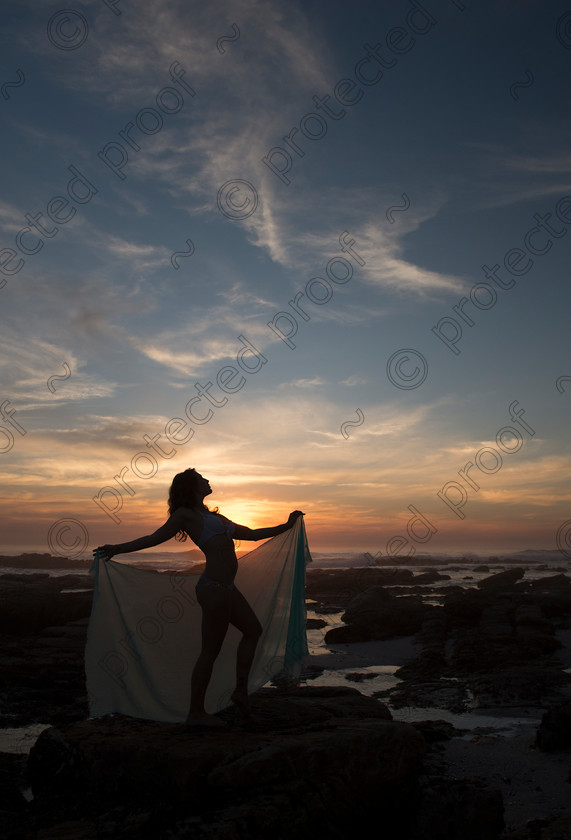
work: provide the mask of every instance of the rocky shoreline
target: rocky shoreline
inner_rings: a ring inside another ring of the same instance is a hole
[[[91,578],[75,575],[0,575],[0,655],[4,677],[0,693],[1,728],[49,723],[29,756],[0,753],[0,834],[8,838],[95,837],[220,838],[301,837],[357,835],[379,819],[403,840],[535,840],[571,836],[571,808],[567,806],[571,736],[571,580],[561,573],[530,580],[517,566],[466,587],[442,586],[447,571],[398,569],[307,570],[307,596],[327,645],[347,652],[410,639],[394,687],[367,697],[353,687],[316,685],[323,656],[309,661],[300,685],[282,684],[256,693],[253,718],[241,720],[231,708],[222,713],[230,725],[225,733],[196,733],[175,726],[114,716],[89,721],[82,654],[91,604]],[[528,718],[531,724],[511,740],[474,729],[469,716],[487,713]],[[467,721],[463,733],[446,721],[402,722],[398,712],[414,705]],[[524,787],[552,772],[551,790],[562,790],[558,800],[526,795]],[[515,786],[493,771],[513,752]],[[356,667],[353,686],[371,675]],[[22,791],[30,787],[34,798],[27,802]],[[330,619],[342,611],[342,622]]]
[[[418,653],[396,672],[400,683],[381,697],[394,708],[405,706],[434,706],[458,713],[479,709],[544,708],[571,697],[571,675],[566,670],[571,664],[566,643],[571,625],[571,578],[559,573],[534,580],[526,580],[524,568],[515,568],[493,574],[471,587],[450,586],[440,591],[442,604],[427,603],[420,594],[402,594],[425,588],[444,577],[437,571],[409,577],[410,586],[403,585],[404,570],[362,569],[350,588],[335,586],[344,576],[340,573],[308,577],[307,595],[317,602],[312,608],[323,615],[343,609],[341,625],[327,630],[323,636],[327,644],[359,643],[413,635],[419,646]]]

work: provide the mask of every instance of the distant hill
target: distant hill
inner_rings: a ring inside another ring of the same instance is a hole
[[[25,553],[15,556],[10,556],[0,555],[0,567],[8,568],[37,569],[89,569],[92,563],[92,559],[77,559],[58,557],[53,556],[47,553]]]
[[[49,553],[23,553],[19,555],[0,555],[0,568],[27,569],[58,569],[85,570],[90,568],[93,562],[92,558],[86,557],[77,559],[50,555]],[[163,563],[184,564],[200,562],[204,560],[204,554],[199,550],[190,550],[185,552],[155,553],[150,555],[144,552],[127,555],[117,555],[116,559],[131,562],[136,560],[143,565],[147,563],[151,564],[159,560]]]

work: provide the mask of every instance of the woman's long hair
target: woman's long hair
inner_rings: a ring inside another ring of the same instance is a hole
[[[169,490],[168,503],[168,511],[170,516],[180,507],[187,507],[208,512],[218,512],[218,508],[212,511],[204,504],[203,499],[197,492],[196,486],[198,473],[192,468],[188,468],[183,472],[178,474],[174,477]],[[187,535],[184,531],[180,531],[175,536],[178,541],[186,541]]]

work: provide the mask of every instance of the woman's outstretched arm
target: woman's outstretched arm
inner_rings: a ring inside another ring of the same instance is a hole
[[[287,523],[271,527],[255,529],[251,529],[245,526],[239,525],[235,525],[233,538],[239,540],[251,540],[255,541],[276,536],[290,529],[295,523],[299,516],[304,514],[300,511],[293,511],[289,516]]]
[[[153,533],[122,544],[106,544],[94,550],[105,554],[107,560],[116,555],[134,552],[160,544],[172,538],[182,529],[183,523],[183,517],[182,510],[179,509],[171,515],[167,521]]]

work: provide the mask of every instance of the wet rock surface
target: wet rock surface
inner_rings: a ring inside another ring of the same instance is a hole
[[[526,729],[527,738],[489,734],[459,734],[452,725],[429,721],[417,725],[428,746],[425,774],[419,781],[418,824],[409,837],[430,840],[461,838],[528,840],[568,840],[570,819],[567,813],[549,813],[554,803],[569,813],[571,797],[569,758],[571,677],[569,652],[562,648],[563,638],[568,646],[571,621],[571,585],[568,575],[557,574],[537,580],[527,580],[523,570],[518,567],[494,574],[480,582],[440,589],[440,605],[417,603],[398,620],[392,621],[393,610],[408,599],[403,593],[418,591],[412,584],[378,585],[377,591],[357,595],[347,603],[343,616],[345,639],[356,631],[357,638],[364,636],[363,625],[376,637],[402,632],[403,621],[416,610],[419,627],[410,626],[418,652],[397,670],[398,685],[374,695],[390,704],[396,717],[399,709],[434,707],[444,716],[447,711],[465,718],[467,727],[472,714],[512,717],[531,720]],[[554,764],[541,764],[536,753],[541,750],[556,758]],[[535,736],[538,721],[543,713],[543,721]],[[441,749],[446,761],[438,761]],[[534,817],[519,819],[528,812]],[[382,617],[373,612],[386,611]]]
[[[384,586],[373,586],[354,597],[347,606],[341,618],[347,625],[329,630],[325,637],[325,642],[345,642],[364,641],[389,638],[396,636],[412,635],[419,630],[426,615],[432,608],[423,604],[422,599],[418,596],[399,597],[392,595]]]
[[[307,571],[306,591],[307,597],[318,602],[312,607],[315,611],[324,614],[344,610],[351,600],[374,587],[406,587],[406,591],[410,591],[411,586],[420,586],[424,591],[429,584],[450,579],[450,576],[433,569],[414,571],[408,568],[390,568],[365,567],[361,568],[329,570],[311,569]]]
[[[550,708],[543,714],[540,726],[537,732],[536,740],[536,744],[539,749],[545,751],[556,750],[571,746],[571,699]]]
[[[329,836],[342,838],[355,829],[364,831],[381,807],[387,826],[402,824],[402,813],[415,791],[417,776],[425,750],[425,740],[411,725],[392,721],[385,706],[351,688],[301,688],[286,690],[263,689],[253,696],[253,717],[241,720],[232,709],[219,715],[229,724],[226,730],[209,730],[133,719],[117,715],[60,726],[43,732],[29,756],[27,778],[35,797],[24,816],[17,812],[3,814],[2,836],[11,839],[29,837],[59,837],[72,827],[78,837],[129,838],[222,837],[233,838]]]
[[[0,684],[0,726],[20,726],[37,722],[54,723],[84,718],[88,715],[84,668],[84,654],[92,597],[92,582],[88,576],[67,575],[52,577],[40,573],[27,575],[0,575],[0,658],[2,677]]]
[[[500,791],[491,789],[479,779],[445,780],[439,777],[429,777],[424,780],[420,793],[416,821],[409,840],[448,840],[448,838],[462,838],[462,840],[499,840],[504,830],[503,799]]]
[[[423,764],[428,744],[434,744],[458,734],[446,721],[426,721],[413,726],[392,720],[385,706],[353,689],[297,687],[286,690],[263,689],[253,696],[253,718],[242,719],[229,709],[219,715],[228,723],[228,729],[199,731],[194,728],[132,719],[117,715],[46,729],[31,752],[25,776],[36,797],[28,805],[6,806],[0,816],[0,829],[5,840],[67,838],[152,838],[156,840],[219,838],[246,840],[269,837],[298,838],[365,836],[382,815],[383,833],[406,840],[499,840],[504,826],[502,793],[476,778],[445,778]]]
[[[493,775],[505,751],[502,744],[477,774],[456,768],[452,758],[438,766],[439,752],[465,745],[470,754],[484,746],[485,736],[471,738],[443,719],[410,726],[394,722],[380,700],[390,703],[396,718],[401,707],[438,707],[440,716],[471,711],[544,716],[537,734],[535,752],[555,761],[558,775],[546,791],[569,784],[569,712],[571,681],[560,645],[571,627],[571,583],[564,572],[532,581],[517,568],[490,575],[487,582],[441,587],[446,577],[435,570],[368,568],[308,571],[307,595],[319,617],[307,623],[322,635],[343,614],[342,634],[357,641],[415,636],[408,660],[397,672],[400,682],[374,699],[352,689],[266,689],[257,695],[255,716],[244,722],[231,709],[224,713],[232,726],[225,750],[212,747],[219,733],[202,733],[200,742],[212,750],[197,773],[184,764],[198,733],[180,733],[182,727],[117,717],[88,721],[83,658],[91,596],[88,576],[0,575],[0,661],[0,723],[5,727],[39,722],[56,726],[41,737],[26,776],[26,756],[0,754],[0,837],[14,838],[195,838],[318,837],[342,837],[370,831],[371,813],[378,822],[379,803],[369,792],[382,778],[388,792],[395,777],[382,775],[403,748],[406,783],[401,781],[410,797],[389,831],[403,840],[496,840],[550,840],[570,836],[567,814],[540,810],[541,818],[500,826],[498,788],[504,792],[504,818],[511,791],[529,788],[529,798],[544,796],[534,776],[521,770],[534,741],[522,747],[512,770]],[[354,670],[348,677],[364,691],[375,674]],[[35,799],[28,803],[21,791],[33,783]],[[401,800],[387,793],[387,812]],[[383,759],[385,770],[372,772],[368,767]],[[292,813],[286,827],[284,835],[284,813]],[[437,802],[448,803],[438,816]]]
[[[366,568],[346,570],[316,570],[308,574],[307,595],[317,603],[311,605],[322,617],[309,620],[308,627],[320,628],[327,643],[357,642],[414,635],[421,651],[396,672],[400,682],[384,696],[394,706],[436,706],[456,712],[471,709],[532,706],[545,709],[571,696],[571,678],[559,661],[559,631],[571,625],[571,586],[569,576],[559,574],[528,582],[519,567],[492,575],[477,586],[440,588],[442,605],[428,604],[420,595],[404,596],[403,591],[416,591],[415,580],[426,572],[407,569]],[[0,687],[0,723],[5,726],[77,720],[87,716],[83,657],[91,602],[91,579],[87,576],[67,575],[57,578],[42,575],[0,575],[0,655],[3,677]],[[331,628],[326,618],[344,602],[343,626]]]
[[[571,580],[564,575],[533,582],[522,581],[523,569],[511,569],[488,578],[476,588],[451,588],[444,597],[442,606],[420,606],[418,616],[421,622],[416,638],[422,645],[419,654],[396,672],[401,682],[380,697],[389,698],[392,706],[419,705],[444,707],[456,713],[472,709],[533,707],[544,708],[571,696],[571,675],[565,671],[557,654],[562,645],[557,636],[558,630],[568,627],[571,610]],[[378,610],[382,609],[383,599],[377,598]],[[342,618],[352,617],[348,609]]]
[[[91,577],[75,575],[51,576],[46,572],[26,575],[5,574],[0,575],[0,633],[7,633],[20,636],[34,636],[49,626],[58,626],[90,616],[93,584]]]
[[[548,818],[529,820],[525,825],[506,835],[505,840],[568,840],[571,836],[571,816],[549,816]]]
[[[518,567],[495,573],[484,579],[478,583],[478,587],[485,590],[505,588],[514,584],[524,577],[525,571],[523,568]]]

